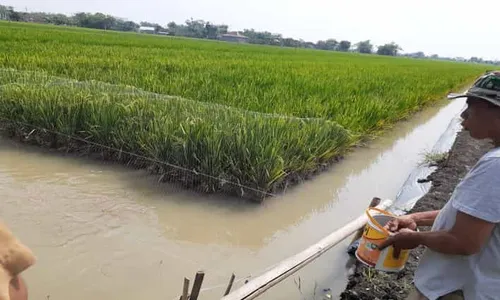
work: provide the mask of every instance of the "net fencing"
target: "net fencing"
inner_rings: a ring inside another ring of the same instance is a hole
[[[41,146],[122,163],[135,168],[145,169],[158,176],[160,181],[178,184],[188,189],[205,193],[223,193],[259,201],[282,191],[287,187],[317,172],[342,155],[353,142],[353,134],[333,121],[317,118],[306,118],[254,112],[212,103],[202,102],[144,91],[131,86],[117,85],[96,81],[81,81],[53,76],[43,72],[0,69],[0,121],[3,132],[10,137]]]

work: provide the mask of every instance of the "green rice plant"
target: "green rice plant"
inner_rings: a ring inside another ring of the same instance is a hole
[[[322,119],[304,119],[254,113],[228,107],[202,103],[179,98],[144,92],[136,89],[111,85],[98,82],[79,82],[61,79],[44,74],[3,69],[0,73],[0,119],[12,121],[11,125],[27,124],[80,139],[82,141],[96,143],[156,160],[160,163],[183,167],[180,174],[171,175],[173,181],[180,181],[189,186],[195,184],[184,177],[184,170],[211,176],[202,181],[204,191],[211,192],[225,189],[229,192],[242,192],[240,186],[230,186],[223,187],[224,183],[235,182],[247,187],[268,192],[285,182],[289,178],[314,172],[321,164],[325,164],[344,152],[354,140],[348,131],[334,122]],[[52,144],[53,141],[42,138],[41,142]],[[24,131],[32,132],[31,126]],[[64,147],[70,142],[63,140]]]
[[[171,167],[148,166],[165,176],[188,186],[199,186],[205,191],[228,191],[241,193],[241,185],[266,192],[272,192],[329,164],[363,139],[374,135],[441,97],[449,91],[465,85],[486,69],[482,65],[322,51],[224,43],[220,42],[64,27],[17,23],[0,22],[0,104],[0,117],[16,122],[8,126],[15,135],[25,136],[30,132],[32,141],[53,146],[80,149],[86,146],[47,132],[56,132],[123,151],[119,156],[101,150],[103,156],[139,165],[137,160],[122,153],[133,153],[160,161]],[[187,177],[187,172],[208,175],[199,180]],[[34,131],[21,123],[46,129]]]
[[[53,75],[80,80],[97,80],[110,83],[128,85],[152,92],[177,96],[202,102],[223,104],[257,112],[280,114],[290,116],[323,118],[333,120],[350,130],[364,134],[374,132],[410,115],[424,105],[441,97],[449,91],[472,80],[486,69],[481,65],[354,54],[302,49],[301,50],[251,45],[237,45],[221,42],[188,39],[40,25],[0,22],[0,66],[25,70],[43,70]]]

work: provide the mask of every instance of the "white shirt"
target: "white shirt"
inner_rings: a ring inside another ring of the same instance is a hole
[[[469,256],[444,254],[426,249],[415,274],[415,284],[419,291],[431,300],[436,299],[455,290],[463,290],[465,299],[472,300],[500,299],[500,166],[500,148],[496,148],[485,154],[469,172],[455,190],[451,198],[438,215],[431,230],[435,231],[451,229],[455,222],[457,211],[459,211],[496,224],[490,237],[479,253]]]

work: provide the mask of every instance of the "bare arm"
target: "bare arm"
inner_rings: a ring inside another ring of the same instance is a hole
[[[490,237],[495,227],[500,221],[500,191],[498,184],[500,173],[500,160],[497,156],[480,160],[473,169],[461,183],[460,187],[451,201],[453,206],[457,211],[454,225],[451,229],[431,232],[417,232],[406,229],[390,237],[387,242],[380,246],[394,245],[395,250],[408,249],[423,245],[436,252],[454,255],[472,255],[479,252]],[[416,216],[421,224],[430,223],[433,214]]]
[[[423,232],[419,234],[420,238],[422,244],[435,251],[447,254],[464,255],[471,255],[479,252],[490,236],[495,224],[480,219],[458,211],[455,224],[451,230],[447,231]]]
[[[435,210],[433,211],[421,212],[415,213],[408,215],[408,217],[412,218],[418,226],[432,226],[436,218],[440,211],[441,210]]]
[[[404,230],[388,239],[380,245],[380,250],[392,244],[395,249],[394,255],[398,256],[401,249],[411,249],[423,244],[434,251],[446,254],[457,255],[471,255],[479,252],[488,239],[496,224],[488,222],[461,212],[457,212],[455,225],[450,230],[444,231],[418,232],[410,230]],[[426,217],[424,220],[428,220]]]
[[[397,232],[405,228],[413,230],[416,230],[418,226],[432,226],[436,218],[439,213],[439,210],[435,210],[437,211],[421,212],[415,213],[395,218],[388,222],[384,227],[388,230],[392,232]]]

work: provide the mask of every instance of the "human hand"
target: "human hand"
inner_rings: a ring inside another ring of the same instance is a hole
[[[36,259],[30,249],[19,241],[5,225],[0,223],[0,300],[14,300],[23,299],[26,294],[26,288],[24,282],[20,279],[19,275],[24,271],[35,263]]]
[[[417,226],[416,222],[415,221],[412,217],[411,215],[405,215],[393,219],[388,222],[384,227],[386,229],[390,231],[391,232],[397,232],[401,230],[406,228],[412,230],[412,231],[416,230]]]
[[[394,257],[397,258],[399,257],[401,250],[417,248],[420,244],[420,240],[419,237],[418,232],[405,228],[403,228],[383,242],[378,248],[382,251],[389,246],[393,246],[394,249],[393,254]]]
[[[23,279],[19,276],[17,276],[11,280],[9,288],[10,300],[27,300],[28,298],[28,294],[26,284]]]

